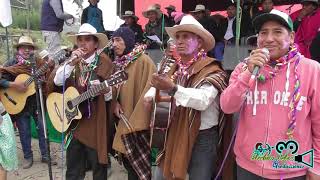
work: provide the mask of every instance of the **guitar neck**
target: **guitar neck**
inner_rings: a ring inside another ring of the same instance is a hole
[[[105,82],[98,84],[100,85],[96,85],[85,92],[83,93],[79,96],[73,99],[72,102],[73,106],[76,106],[80,104],[84,101],[92,97],[94,97],[98,95],[98,93],[107,87],[106,83],[108,83],[107,79],[106,81],[103,81]]]
[[[34,81],[34,77],[37,77],[44,73],[49,67],[50,62],[46,62],[40,69],[36,71],[34,76],[30,76],[25,82],[25,85],[28,86]]]

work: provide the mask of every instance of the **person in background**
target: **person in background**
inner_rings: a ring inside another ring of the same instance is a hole
[[[253,18],[255,18],[255,17],[264,13],[269,13],[274,7],[274,5],[273,0],[262,0],[261,5],[261,9],[260,11],[257,7],[257,13],[256,11],[253,15]]]
[[[227,17],[223,23],[223,28],[224,40],[226,45],[235,45],[236,35],[236,15],[237,11],[236,7],[236,3],[228,3],[227,6]],[[252,33],[253,29],[251,23],[251,19],[249,15],[246,11],[242,11],[242,14],[240,28],[240,39],[241,37],[250,36]]]
[[[302,0],[302,9],[299,10],[291,14],[290,16],[293,21],[295,34],[295,43],[297,43],[299,51],[307,58],[311,57],[309,49],[313,39],[314,39],[320,27],[320,11],[319,7],[318,0]]]
[[[169,27],[171,27],[175,24],[174,17],[173,18],[172,13],[176,12],[176,7],[172,5],[170,5],[164,8],[167,10],[168,18],[168,22],[167,22]]]
[[[319,49],[320,45],[320,27],[317,34],[318,35],[316,35],[311,44],[310,49],[311,59],[315,60],[320,63],[320,53]]]
[[[75,18],[71,15],[66,13],[64,13],[63,9],[62,0],[43,0],[42,4],[41,17],[41,23],[40,27],[44,41],[47,45],[47,51],[49,52],[49,56],[50,60],[52,58],[54,53],[60,50],[61,42],[61,36],[60,34],[63,30],[64,21],[70,19]],[[56,65],[58,65],[58,63],[56,60]]]
[[[218,24],[211,18],[210,17],[210,12],[208,16],[209,9],[208,11],[203,4],[199,4],[197,6],[196,4],[195,10],[191,11],[190,12],[199,23],[208,31],[212,34],[215,39],[216,43],[213,49],[208,51],[208,56],[216,58],[216,59],[221,61],[223,58],[224,43],[223,38],[223,33],[221,27],[219,30]]]
[[[161,42],[149,41],[148,45],[148,49],[159,49],[162,45],[162,47],[166,47],[166,43],[169,38],[167,34],[164,29],[167,25],[166,26],[166,21],[165,19],[163,23],[163,15],[159,9],[159,7],[155,5],[152,5],[148,7],[146,11],[143,11],[143,16],[149,19],[148,23],[145,26],[145,35],[147,36],[151,36],[155,35],[159,38]]]
[[[135,36],[135,43],[142,43],[143,41],[143,31],[141,25],[137,23],[137,22],[139,18],[135,15],[133,11],[125,11],[125,13],[126,14],[122,15],[122,19],[126,22],[119,27],[128,27],[134,32]]]
[[[156,9],[158,9],[161,15],[161,18],[164,18],[165,24],[168,26],[170,22],[169,16],[163,13],[161,9],[161,5],[157,3],[153,5],[153,7],[154,5]],[[171,23],[170,25],[172,25]]]
[[[103,23],[103,15],[102,11],[98,7],[99,0],[89,0],[89,6],[84,9],[81,16],[81,25],[85,23],[89,23],[90,24],[97,30],[97,32],[105,33],[105,29]]]

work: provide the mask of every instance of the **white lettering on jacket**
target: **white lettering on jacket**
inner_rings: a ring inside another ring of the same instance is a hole
[[[266,105],[268,102],[267,103],[268,97],[267,91],[256,91],[255,96],[253,94],[255,93],[251,91],[249,91],[246,96],[246,102],[249,106],[250,105],[254,104],[254,102],[258,105]],[[275,92],[273,96],[273,102],[271,102],[275,105],[278,105],[286,107],[288,107],[290,103],[292,97],[290,92],[286,92],[276,91]],[[298,102],[297,109],[297,110],[301,111],[303,107],[303,106],[307,99],[305,96],[301,96]]]

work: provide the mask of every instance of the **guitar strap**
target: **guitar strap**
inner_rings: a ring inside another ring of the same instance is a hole
[[[65,151],[67,150],[68,146],[69,146],[71,141],[73,137],[73,131],[72,130],[68,132],[65,137],[64,142],[64,146],[63,147]]]

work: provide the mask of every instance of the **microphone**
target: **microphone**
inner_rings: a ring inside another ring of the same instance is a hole
[[[259,72],[260,68],[260,67],[256,65],[253,70],[252,74],[249,81],[249,85],[251,85],[253,83],[257,76]],[[267,48],[263,48],[262,51],[267,55],[269,55],[269,50]]]
[[[65,65],[66,65],[70,64],[73,60],[79,58],[77,55],[75,55],[71,56],[66,62]]]

